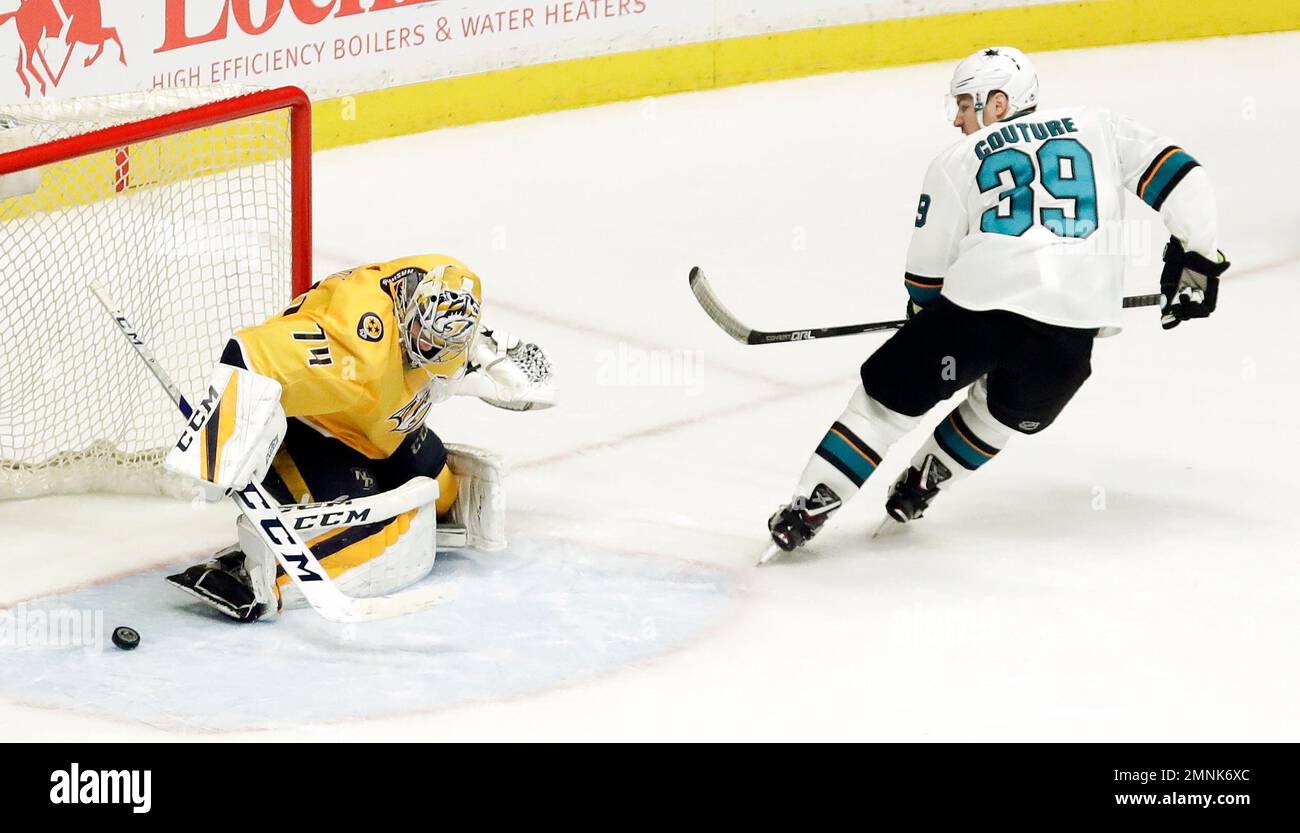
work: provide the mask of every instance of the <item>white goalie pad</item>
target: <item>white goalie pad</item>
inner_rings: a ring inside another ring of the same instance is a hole
[[[505,479],[508,469],[503,458],[491,452],[472,446],[448,443],[446,447],[448,451],[448,463],[458,482],[458,496],[450,511],[451,523],[465,527],[466,546],[487,551],[501,550],[507,546],[505,523],[506,507]]]
[[[436,502],[440,491],[437,482],[427,477],[416,477],[397,489],[362,499],[288,506],[281,510],[287,525],[308,542],[329,570],[331,555],[320,555],[321,546],[331,541],[341,548],[334,554],[352,561],[357,556],[343,551],[344,546],[381,548],[381,542],[389,542],[382,550],[334,576],[337,587],[347,595],[364,598],[388,594],[420,581],[432,571],[436,557]],[[270,610],[275,610],[274,585],[277,565],[273,554],[243,515],[238,520],[239,542],[258,602],[267,603]],[[296,585],[282,585],[283,609],[301,607],[306,603]]]

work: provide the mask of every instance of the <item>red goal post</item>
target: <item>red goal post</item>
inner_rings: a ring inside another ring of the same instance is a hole
[[[279,110],[289,110],[293,161],[292,180],[294,295],[304,292],[311,287],[312,243],[312,111],[309,96],[298,87],[282,87],[247,93],[182,110],[109,127],[0,154],[0,176],[36,168],[59,161],[106,151],[118,151],[136,144]]]
[[[106,283],[157,349],[160,360],[187,393],[201,386],[230,334],[274,313],[311,286],[312,256],[311,103],[302,89],[290,87],[252,92],[217,88],[137,93],[50,103],[0,106],[0,380],[0,499],[92,491],[185,493],[161,473],[160,460],[180,429],[175,412],[141,368],[135,368],[85,286],[93,279]]]

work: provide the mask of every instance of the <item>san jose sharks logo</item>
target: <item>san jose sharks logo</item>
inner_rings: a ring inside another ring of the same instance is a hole
[[[396,424],[390,431],[406,434],[418,429],[423,423],[425,417],[432,404],[428,389],[426,388],[419,393],[414,399],[388,418]]]
[[[1010,54],[1005,55],[996,48],[989,48],[982,53],[986,57],[1007,57],[1019,70],[1021,66],[1015,56]]]

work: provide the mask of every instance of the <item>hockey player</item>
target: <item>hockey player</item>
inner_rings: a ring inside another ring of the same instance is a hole
[[[861,382],[808,461],[791,501],[768,520],[773,546],[788,552],[806,543],[875,470],[888,449],[938,403],[969,386],[965,399],[941,422],[888,493],[886,513],[902,524],[920,518],[938,494],[994,458],[1015,433],[1035,434],[1050,426],[1089,375],[1093,338],[1119,331],[1124,263],[1115,251],[1123,228],[1125,189],[1159,212],[1172,235],[1164,253],[1162,325],[1167,329],[1215,311],[1219,279],[1229,265],[1218,250],[1215,202],[1208,176],[1186,151],[1120,114],[1088,107],[1038,108],[1039,81],[1032,63],[1017,48],[997,47],[978,51],[958,64],[950,85],[949,114],[965,136],[939,155],[926,173],[906,265],[909,321],[861,365]]]
[[[482,281],[460,261],[437,254],[358,267],[326,278],[271,319],[233,334],[207,389],[212,415],[197,437],[187,433],[165,459],[168,470],[195,480],[212,500],[257,480],[283,505],[297,504],[294,525],[331,577],[358,597],[385,594],[425,577],[434,566],[436,518],[460,515],[472,545],[503,546],[492,456],[462,448],[459,463],[424,421],[431,406],[453,395],[471,395],[512,411],[550,407],[555,392],[547,359],[541,349],[480,325]],[[234,619],[249,622],[301,602],[301,596],[245,517],[238,524],[239,544],[167,580]]]

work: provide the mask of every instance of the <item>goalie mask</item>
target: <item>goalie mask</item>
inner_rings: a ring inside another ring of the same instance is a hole
[[[467,350],[477,331],[481,306],[481,291],[477,278],[462,267],[447,263],[429,272],[414,268],[401,275],[393,294],[402,340],[409,366],[415,368],[448,362],[458,357]]]

